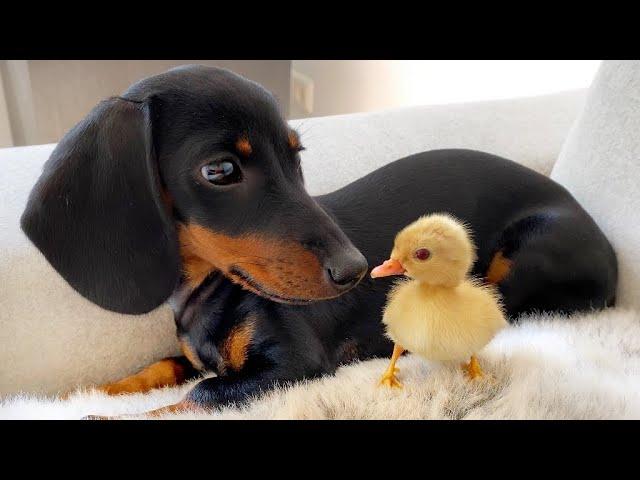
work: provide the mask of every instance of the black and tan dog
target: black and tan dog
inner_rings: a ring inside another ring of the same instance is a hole
[[[56,269],[82,295],[106,309],[132,314],[147,312],[171,298],[185,357],[166,359],[125,380],[103,387],[109,393],[144,391],[154,387],[175,384],[206,369],[218,375],[201,381],[180,406],[212,407],[240,402],[273,386],[334,372],[339,365],[359,359],[390,355],[392,344],[383,336],[380,315],[390,281],[365,279],[368,265],[380,264],[389,253],[396,232],[423,214],[448,211],[470,225],[478,248],[473,274],[499,285],[510,318],[535,309],[570,312],[611,305],[614,301],[617,273],[614,251],[595,223],[564,188],[543,176],[513,162],[489,154],[465,150],[440,150],[417,154],[392,163],[331,194],[312,198],[305,191],[300,163],[301,138],[284,122],[273,96],[256,84],[225,70],[189,65],[137,82],[122,95],[102,102],[58,143],[31,195],[21,223],[25,232]]]

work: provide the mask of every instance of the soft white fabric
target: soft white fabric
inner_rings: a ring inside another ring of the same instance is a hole
[[[211,414],[195,413],[167,416],[163,418],[201,419],[640,419],[640,316],[638,312],[611,309],[606,311],[567,318],[559,316],[526,319],[518,326],[503,330],[478,357],[485,371],[493,376],[473,383],[464,378],[457,366],[429,363],[415,356],[402,357],[398,362],[399,376],[406,386],[401,390],[378,389],[376,382],[388,364],[385,358],[341,368],[335,375],[290,388],[277,390],[243,409],[229,408]],[[0,405],[0,418],[30,418],[75,419],[90,414],[114,415],[139,413],[178,402],[192,385],[179,388],[168,388],[145,395],[140,394],[110,397],[94,392],[73,394],[67,401],[31,396],[12,398]]]
[[[178,352],[174,326],[168,307],[161,307],[148,315],[133,317],[108,312],[88,302],[67,285],[20,231],[18,222],[28,195],[54,145],[0,149],[0,396],[19,391],[53,393],[82,385],[112,381],[132,373],[151,362]],[[300,131],[307,150],[302,154],[307,186],[312,193],[329,192],[388,162],[409,154],[434,148],[457,147],[475,148],[509,157],[542,172],[549,172],[573,120],[579,111],[585,92],[577,91],[534,98],[445,106],[409,108],[384,112],[300,120],[292,122]]]
[[[640,307],[640,167],[640,61],[604,61],[589,91],[585,106],[570,134],[552,173],[552,178],[565,186],[592,216],[610,240],[618,256],[619,278],[617,301],[619,305]]]
[[[156,360],[179,352],[172,314],[168,307],[162,307],[147,315],[129,316],[109,312],[84,299],[64,281],[30,242],[19,228],[19,218],[24,208],[27,197],[54,145],[43,145],[32,147],[0,150],[0,395],[21,391],[52,393],[66,390],[80,384],[104,383],[133,372]]]
[[[467,148],[480,150],[506,157],[547,175],[551,170],[569,130],[584,101],[585,90],[580,90],[545,96],[463,104],[405,108],[377,112],[303,119],[290,122],[299,132],[306,149],[302,154],[307,189],[313,194],[328,193],[392,161],[414,153],[441,148]]]

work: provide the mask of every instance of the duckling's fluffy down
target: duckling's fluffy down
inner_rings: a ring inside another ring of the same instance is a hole
[[[476,354],[489,343],[496,333],[507,325],[503,315],[498,297],[492,287],[481,285],[477,280],[466,280],[455,288],[428,285],[414,280],[397,282],[389,294],[389,300],[384,310],[383,322],[387,327],[387,334],[395,343],[412,352],[430,360],[443,361],[467,361],[471,355]]]

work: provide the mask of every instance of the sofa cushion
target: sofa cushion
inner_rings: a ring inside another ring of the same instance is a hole
[[[640,306],[638,291],[640,287],[640,172],[640,61],[604,61],[591,87],[583,110],[571,131],[551,175],[553,179],[564,185],[592,216],[610,240],[618,256],[619,276],[617,303],[622,306]]]
[[[294,120],[290,123],[299,130],[305,148],[302,157],[307,187],[311,194],[329,193],[392,161],[414,153],[440,148],[466,148],[480,150],[509,158],[546,175],[550,173],[568,132],[584,101],[585,89],[544,96],[474,103],[395,109],[386,111]]]

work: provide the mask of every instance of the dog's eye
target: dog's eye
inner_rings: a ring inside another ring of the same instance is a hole
[[[427,248],[421,248],[416,250],[414,254],[416,259],[423,261],[428,259],[430,256],[430,252]]]
[[[241,173],[237,164],[230,158],[213,161],[203,166],[201,169],[202,176],[208,181],[216,185],[228,185],[240,182],[241,180]]]

